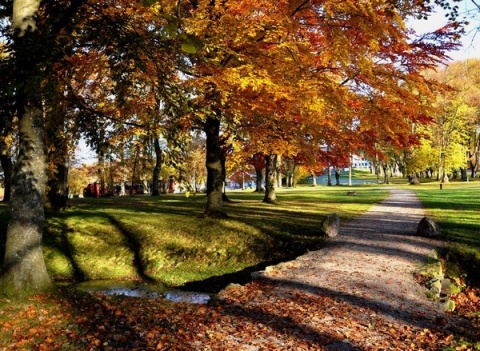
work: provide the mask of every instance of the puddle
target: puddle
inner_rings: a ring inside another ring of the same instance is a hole
[[[70,286],[82,292],[94,293],[98,293],[112,296],[116,295],[120,295],[132,297],[157,299],[162,298],[173,302],[199,304],[207,304],[211,299],[211,295],[203,293],[170,290],[164,286],[152,284],[140,284],[133,282],[128,282],[104,280],[99,280],[97,281],[90,281],[74,284],[60,284]]]
[[[210,301],[211,297],[210,295],[202,293],[187,292],[181,291],[168,291],[162,296],[167,300],[175,302],[183,302],[197,304],[206,304]]]

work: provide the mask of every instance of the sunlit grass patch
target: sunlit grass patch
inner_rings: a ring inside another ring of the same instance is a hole
[[[414,188],[422,201],[430,216],[434,218],[439,224],[442,230],[444,237],[448,240],[449,244],[446,255],[447,261],[447,269],[449,274],[456,276],[466,272],[468,280],[477,284],[480,283],[480,276],[477,274],[480,269],[480,196],[480,182],[458,182],[446,184],[441,191],[438,187],[426,186]]]
[[[301,187],[293,189],[278,189],[278,204],[270,205],[262,203],[263,195],[249,191],[229,192],[229,197],[232,201],[224,205],[230,219],[218,220],[201,217],[205,204],[205,195],[199,194],[187,198],[182,194],[157,197],[143,196],[72,200],[72,209],[62,212],[49,214],[45,239],[45,256],[49,273],[57,279],[89,280],[94,279],[149,279],[173,286],[187,282],[235,272],[260,263],[286,259],[321,246],[323,241],[318,227],[324,215],[334,212],[339,214],[342,220],[348,220],[362,213],[387,195],[387,191],[370,187],[355,187],[356,196],[347,196],[348,187]]]

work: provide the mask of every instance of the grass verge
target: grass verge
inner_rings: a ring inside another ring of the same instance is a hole
[[[480,285],[480,277],[478,274],[480,267],[480,198],[478,195],[480,192],[480,182],[455,182],[443,185],[441,191],[438,183],[433,183],[412,187],[416,192],[427,210],[428,215],[435,219],[440,226],[443,234],[448,243],[447,249],[445,254],[447,274],[453,278],[463,278],[462,275],[466,275],[465,277],[469,283],[476,285]]]
[[[229,196],[232,201],[226,204],[229,220],[200,219],[205,205],[205,196],[166,195],[159,197],[143,196],[72,200],[70,209],[57,213],[50,213],[47,217],[47,227],[44,237],[44,253],[49,272],[54,279],[83,281],[105,279],[128,280],[143,280],[160,283],[170,286],[179,286],[188,282],[203,281],[211,277],[226,275],[263,264],[289,259],[322,245],[323,241],[319,228],[324,215],[333,212],[338,213],[342,220],[347,220],[363,212],[386,196],[386,191],[365,187],[355,187],[357,196],[347,196],[347,189],[340,187],[301,187],[294,189],[278,190],[279,203],[273,206],[261,203],[263,195],[250,192],[230,192]]]

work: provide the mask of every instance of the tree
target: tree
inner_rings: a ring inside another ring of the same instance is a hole
[[[478,101],[480,86],[477,72],[479,68],[479,60],[468,60],[464,62],[456,62],[437,72],[429,72],[431,77],[447,87],[438,96],[434,106],[438,108],[438,112],[434,115],[435,123],[429,126],[424,134],[431,137],[431,149],[437,160],[432,167],[438,171],[437,180],[448,181],[447,174],[459,168],[466,169],[467,161],[465,157],[465,151],[470,155],[470,162],[475,159],[476,141],[477,130],[479,125],[479,119],[478,115],[480,105]]]
[[[55,41],[62,31],[69,26],[71,20],[82,1],[73,1],[63,7],[61,12],[56,12],[58,4],[48,4],[40,11],[41,2],[37,0],[14,0],[13,5],[13,18],[16,90],[15,101],[18,118],[19,143],[17,160],[15,165],[10,206],[10,219],[7,232],[4,261],[0,275],[0,287],[4,294],[15,296],[30,294],[51,288],[51,281],[46,270],[42,249],[42,240],[44,221],[44,197],[47,180],[47,167],[45,149],[44,113],[42,103],[42,83],[45,75],[51,72],[52,57]]]
[[[256,176],[256,187],[255,192],[264,192],[265,190],[265,155],[262,153],[255,153],[252,157],[252,162],[255,170]]]
[[[12,154],[12,149],[14,138],[14,131],[15,127],[14,122],[15,109],[14,98],[15,91],[14,84],[13,70],[14,66],[13,57],[11,50],[6,44],[2,43],[0,45],[0,71],[3,77],[0,90],[1,93],[0,98],[0,163],[4,176],[4,194],[3,201],[8,202],[10,199],[10,188],[13,169]]]

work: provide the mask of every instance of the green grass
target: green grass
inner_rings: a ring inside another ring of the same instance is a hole
[[[205,204],[205,195],[166,195],[156,198],[145,196],[71,200],[72,207],[65,212],[49,213],[44,242],[45,257],[50,275],[58,280],[98,280],[105,279],[132,280],[141,278],[173,286],[237,272],[249,267],[287,259],[323,244],[318,227],[324,215],[335,212],[345,221],[357,216],[385,197],[387,193],[381,185],[353,186],[358,196],[346,196],[351,187],[300,186],[294,189],[277,190],[279,204],[271,205],[261,203],[263,195],[248,191],[230,191],[229,196],[232,201],[225,205],[229,220],[201,219]],[[411,187],[405,179],[391,178],[392,185],[415,190],[429,213],[439,224],[449,244],[447,253],[449,274],[459,275],[466,271],[471,281],[478,276],[480,255],[480,180],[444,184],[441,191],[438,182],[422,180],[422,184]],[[7,220],[7,205],[0,204],[0,239],[5,235]],[[364,172],[355,172],[356,178],[373,176]]]
[[[263,194],[239,191],[229,192],[229,198],[233,201],[225,205],[229,220],[201,219],[206,200],[203,194],[187,197],[183,195],[166,195],[156,198],[148,196],[121,197],[93,199],[71,199],[72,207],[66,211],[48,214],[47,228],[44,237],[44,252],[49,273],[57,280],[89,280],[106,279],[129,280],[141,278],[173,286],[227,274],[263,263],[280,261],[319,247],[323,242],[319,228],[324,215],[335,212],[339,214],[342,221],[350,219],[363,212],[386,196],[386,191],[369,187],[355,187],[357,196],[346,196],[349,188],[341,187],[306,187],[278,190],[279,204],[271,205],[262,203]]]
[[[466,272],[466,279],[475,284],[480,284],[480,277],[478,273],[480,268],[480,181],[476,180],[472,182],[454,182],[443,185],[443,189],[441,190],[438,182],[434,182],[412,187],[416,192],[427,210],[428,215],[436,220],[440,227],[444,236],[448,242],[447,249],[445,255],[447,266],[447,273],[452,277],[458,277]]]

